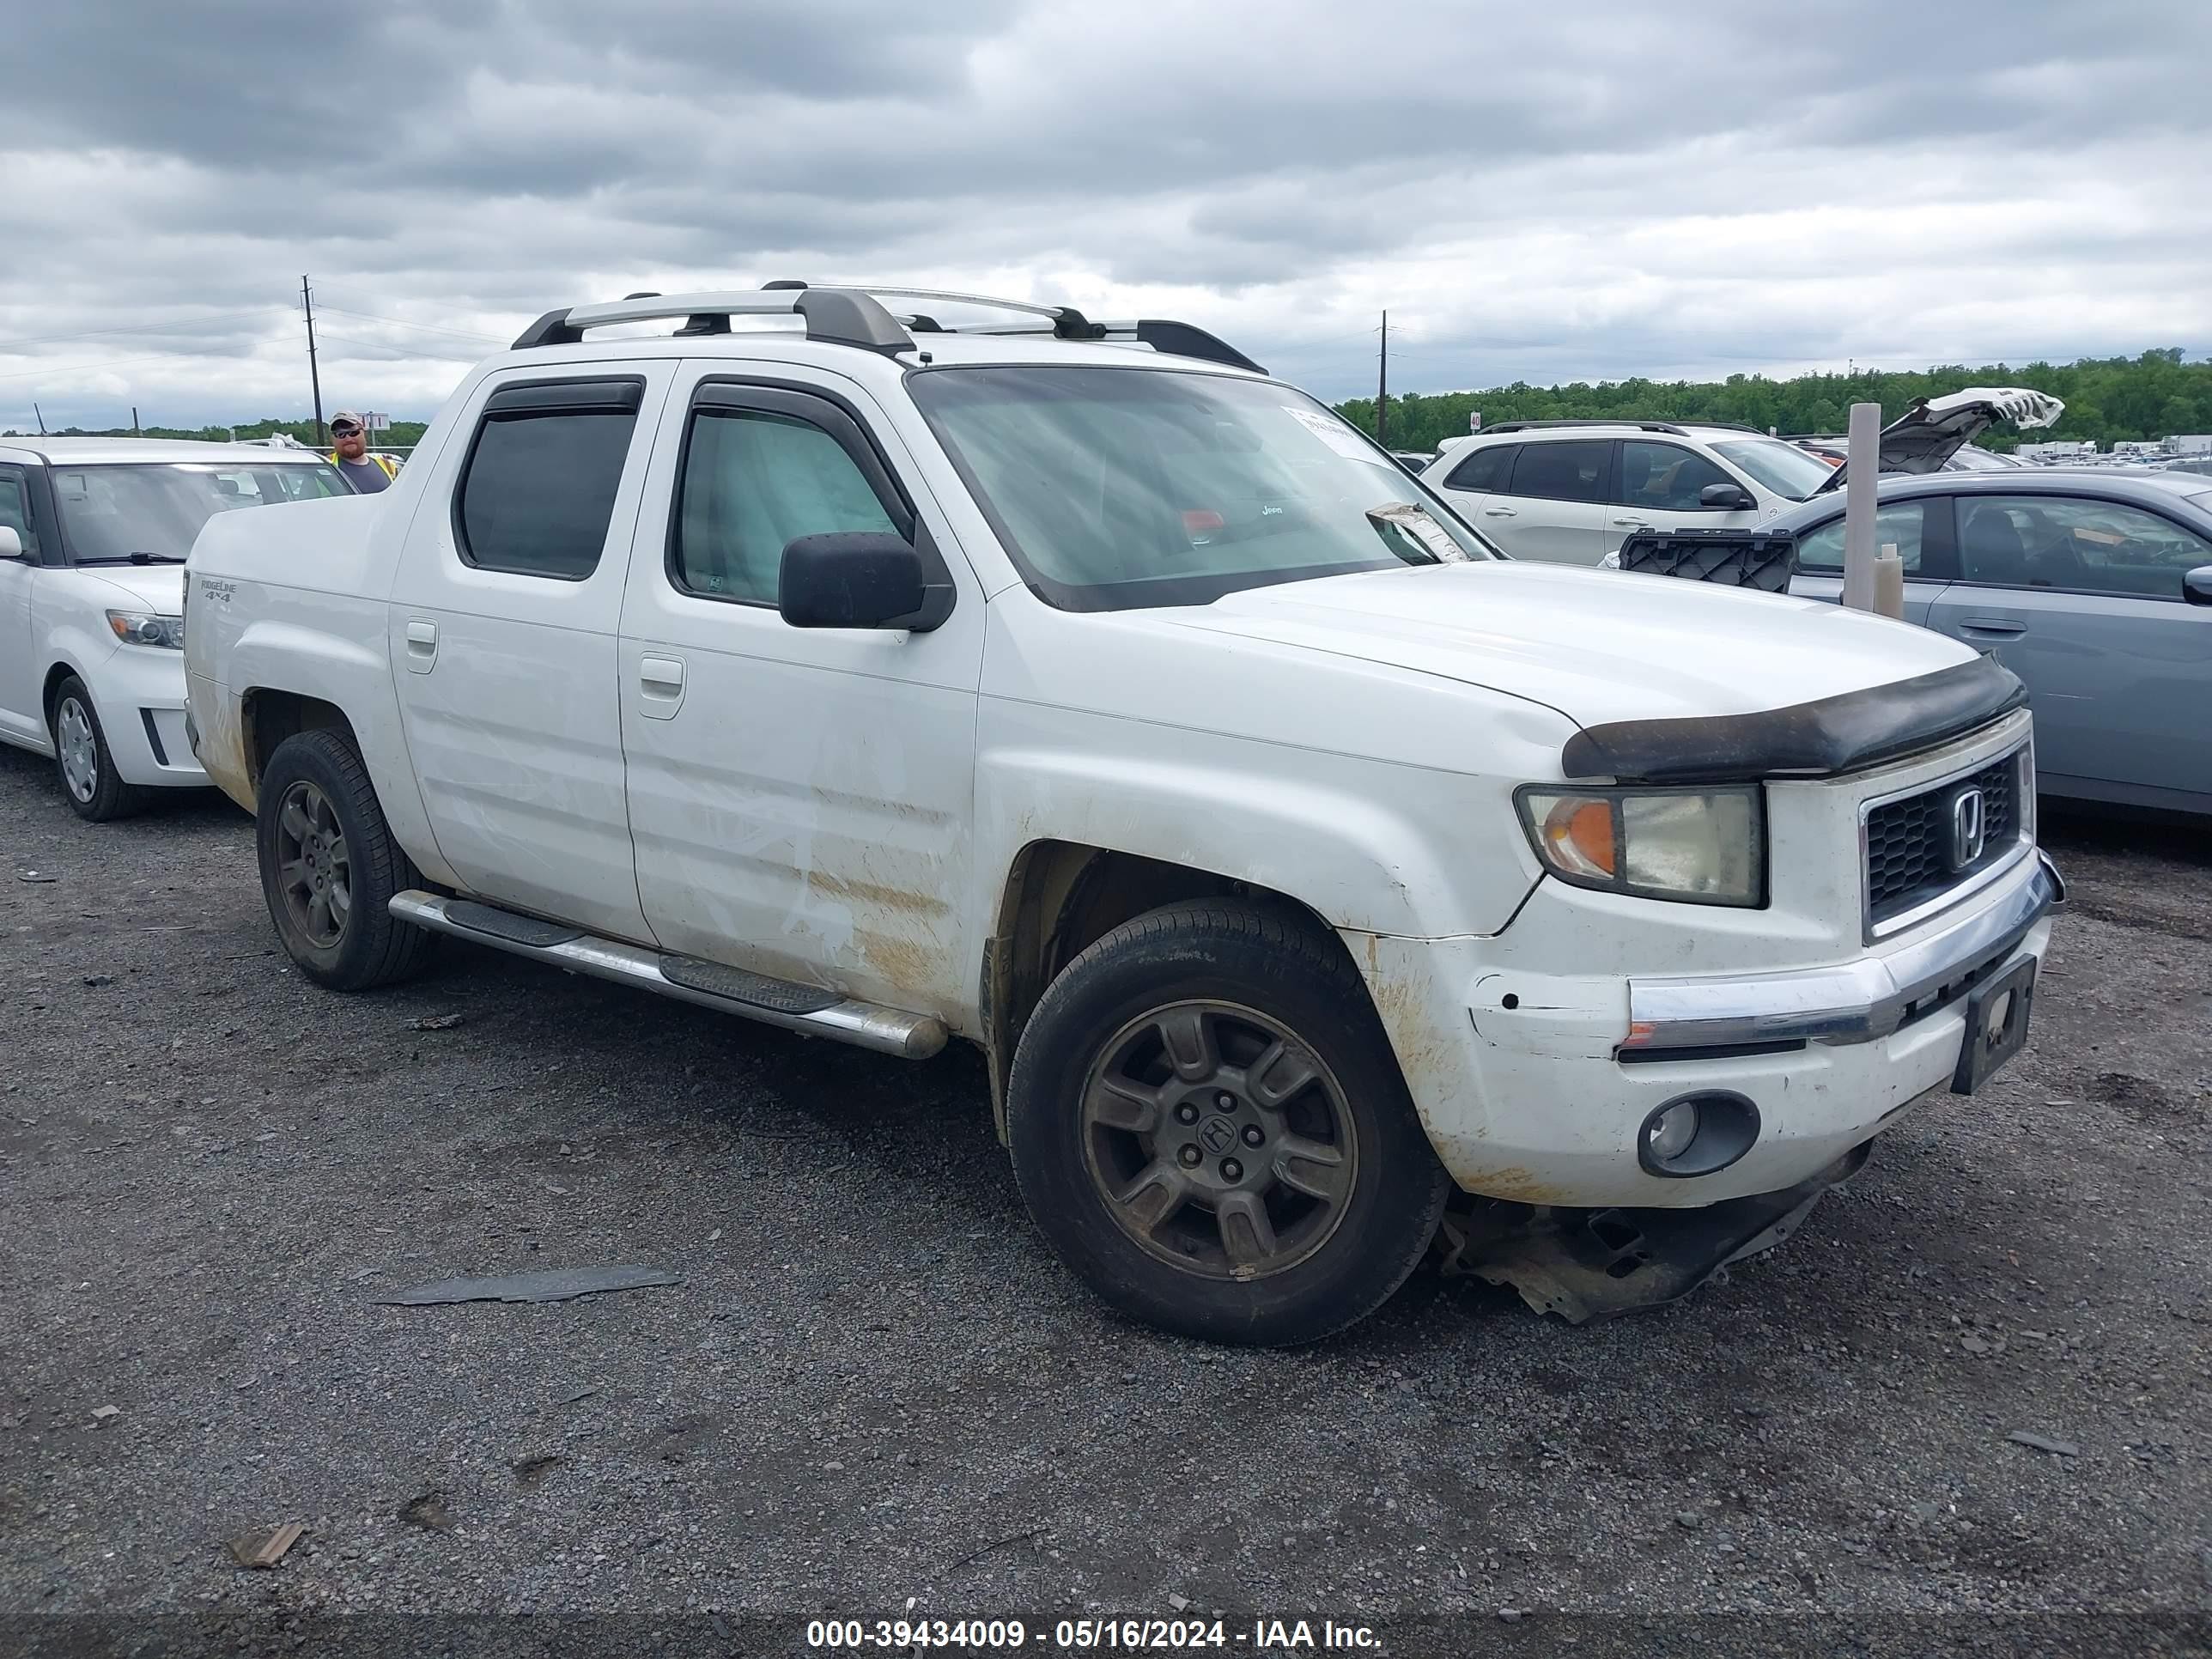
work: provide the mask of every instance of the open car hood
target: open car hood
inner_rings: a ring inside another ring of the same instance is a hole
[[[1972,388],[1918,402],[1880,434],[1880,471],[1922,474],[1941,471],[1952,456],[1997,422],[2005,421],[2027,429],[2053,425],[2063,413],[2063,402],[2046,393],[2027,388]],[[1848,460],[1838,465],[1820,488],[1824,491],[1839,489],[1848,473]]]

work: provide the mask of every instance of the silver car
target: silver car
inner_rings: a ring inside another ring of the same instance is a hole
[[[2027,687],[2034,717],[2040,793],[2212,814],[2212,477],[2185,472],[2039,469],[1884,477],[1880,483],[1875,543],[1895,544],[1905,564],[1905,616],[1998,657]],[[1833,600],[1841,597],[1844,502],[1827,494],[1759,527],[1766,534],[1796,540],[1787,586],[1791,594]]]

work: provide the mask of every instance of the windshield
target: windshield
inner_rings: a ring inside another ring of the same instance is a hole
[[[1204,603],[1240,589],[1350,572],[1494,557],[1487,544],[1394,459],[1321,404],[1282,386],[1200,373],[1143,368],[1019,367],[922,369],[908,377],[914,394],[1033,591],[1060,609],[1088,611]]]
[[[1834,466],[1794,444],[1769,437],[1716,442],[1712,448],[1769,490],[1796,501],[1807,501],[1829,481]]]
[[[129,561],[136,555],[155,562],[183,562],[202,526],[216,513],[270,503],[347,495],[352,493],[332,466],[321,461],[274,464],[170,463],[125,465],[57,466],[52,473],[65,544],[72,564]]]

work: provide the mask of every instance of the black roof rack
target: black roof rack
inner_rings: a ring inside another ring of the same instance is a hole
[[[733,315],[798,315],[804,320],[807,339],[892,354],[915,349],[914,333],[1035,335],[1073,341],[1132,340],[1160,351],[1265,374],[1263,367],[1205,330],[1169,319],[1143,319],[1123,322],[1095,322],[1074,308],[938,290],[896,288],[817,287],[793,279],[780,279],[752,290],[665,295],[642,292],[616,302],[548,311],[514,341],[513,350],[580,343],[586,329],[639,321],[682,318],[678,337],[728,333]],[[882,302],[887,299],[948,302],[1024,313],[1036,322],[949,328],[929,313],[896,314]]]
[[[1571,428],[1626,427],[1680,436],[1690,436],[1687,428],[1692,426],[1743,431],[1762,436],[1768,435],[1763,428],[1737,422],[1693,420],[1684,422],[1616,417],[1613,418],[1559,418],[1509,421],[1485,427],[1474,435],[1546,428]]]

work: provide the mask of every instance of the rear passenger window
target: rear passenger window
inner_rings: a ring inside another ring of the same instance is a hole
[[[1481,447],[1458,464],[1445,478],[1445,487],[1452,489],[1487,492],[1502,489],[1520,445],[1508,444]]]
[[[696,595],[771,605],[777,602],[782,552],[787,543],[799,537],[838,532],[900,532],[858,465],[836,438],[809,421],[760,410],[705,407],[695,411],[683,475],[672,567],[679,586]]]
[[[489,400],[455,498],[455,526],[462,559],[482,569],[579,581],[592,575],[601,556],[630,445],[642,389],[641,381],[625,380],[540,384],[504,387]]]
[[[1603,501],[1611,441],[1527,443],[1520,447],[1508,493],[1515,495],[1598,503]]]
[[[1921,567],[1926,502],[1915,501],[1880,507],[1876,514],[1874,541],[1877,553],[1887,544],[1895,544],[1905,574],[1917,574]],[[1798,568],[1814,573],[1842,573],[1845,521],[1841,514],[1800,537],[1797,545]]]

